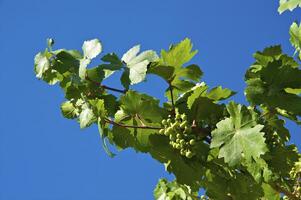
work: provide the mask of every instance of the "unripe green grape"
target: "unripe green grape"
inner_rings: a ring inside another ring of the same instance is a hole
[[[182,119],[183,121],[187,120],[187,116],[184,114],[182,114]]]
[[[175,141],[176,139],[177,138],[173,135],[170,135],[169,137],[171,141]]]
[[[180,139],[178,137],[176,140],[176,143],[180,143]]]
[[[159,132],[159,134],[164,134],[165,133],[165,129],[160,129]]]
[[[163,125],[167,125],[167,120],[165,119],[163,119],[162,122]]]
[[[180,150],[180,154],[184,156],[185,155],[185,151],[186,150],[182,149]]]
[[[190,150],[186,152],[185,155],[187,158],[192,158],[193,156],[193,154]]]
[[[170,124],[171,123],[171,119],[167,119],[167,123]]]
[[[178,133],[176,136],[177,138],[181,138],[181,134]]]
[[[181,149],[180,145],[178,143],[176,146],[176,149]]]
[[[181,139],[180,142],[180,144],[184,145],[185,144],[185,140],[183,139]]]
[[[196,140],[195,139],[191,139],[189,142],[190,145],[195,145],[196,144]]]
[[[178,112],[176,115],[176,120],[180,120],[181,118],[181,116]]]

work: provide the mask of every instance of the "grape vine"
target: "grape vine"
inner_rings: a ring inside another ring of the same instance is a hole
[[[203,73],[197,64],[187,64],[197,53],[190,40],[186,38],[179,43],[171,45],[168,50],[162,50],[159,56],[153,49],[140,52],[140,44],[132,47],[120,57],[114,53],[102,54],[100,65],[90,67],[92,60],[98,57],[103,51],[102,43],[97,39],[87,40],[82,44],[82,51],[61,49],[53,50],[54,40],[48,39],[46,49],[36,55],[34,68],[36,76],[51,85],[59,85],[63,90],[66,100],[61,106],[62,115],[66,118],[78,120],[81,129],[97,124],[104,149],[109,156],[114,157],[114,153],[109,149],[108,142],[119,149],[133,148],[138,152],[147,153],[165,166],[167,171],[175,175],[175,180],[169,182],[164,179],[160,179],[153,193],[157,200],[195,200],[199,199],[226,200],[271,200],[284,199],[301,200],[301,155],[295,145],[291,143],[289,130],[285,126],[286,121],[291,120],[300,126],[301,106],[301,72],[300,68],[301,54],[301,26],[294,22],[290,28],[290,42],[296,51],[293,57],[282,52],[281,46],[271,46],[254,54],[254,62],[247,71],[245,77],[246,84],[245,95],[249,105],[244,105],[228,100],[237,93],[221,86],[211,87],[201,81]],[[146,81],[149,74],[158,76],[166,82],[165,94],[167,101],[161,104],[158,99],[138,91],[134,91],[131,86]],[[279,13],[301,7],[301,0],[280,0]],[[115,88],[106,84],[106,79],[111,76],[119,76],[122,88]],[[200,188],[206,192],[199,196]]]

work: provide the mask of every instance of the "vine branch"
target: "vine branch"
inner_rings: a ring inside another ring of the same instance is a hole
[[[173,94],[173,90],[172,86],[170,82],[169,83],[168,81],[170,94],[171,96],[172,110],[172,114],[175,115],[175,104]]]
[[[128,90],[123,90],[114,88],[104,85],[103,85],[100,83],[93,80],[86,74],[85,79],[86,77],[86,81],[87,80],[102,88],[103,89],[111,90],[112,91],[125,94],[127,91]]]
[[[105,122],[110,124],[125,128],[132,128],[143,129],[147,129],[160,130],[161,128],[161,127],[145,126],[141,126],[127,125],[120,123],[116,122],[113,120],[106,118],[105,117]]]

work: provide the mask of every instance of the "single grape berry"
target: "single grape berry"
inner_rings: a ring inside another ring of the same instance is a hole
[[[196,144],[196,140],[195,139],[191,139],[189,142],[190,145],[195,145]]]
[[[192,158],[193,157],[193,153],[191,151],[187,151],[185,154],[186,157],[188,158]]]
[[[169,135],[169,137],[171,141],[175,141],[176,139],[177,138],[173,135]]]

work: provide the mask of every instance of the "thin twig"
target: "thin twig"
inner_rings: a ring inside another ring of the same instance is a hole
[[[104,85],[100,85],[101,88],[113,91],[125,94],[127,91],[128,90],[122,90],[114,88]]]
[[[127,91],[128,90],[123,90],[114,88],[104,85],[101,84],[93,80],[89,77],[88,76],[87,74],[85,78],[87,78],[85,79],[95,84],[103,89],[111,90],[112,91],[121,93],[125,94]]]
[[[144,129],[148,129],[159,130],[162,128],[160,127],[144,126],[137,126],[131,125],[127,125],[120,123],[116,122],[113,120],[106,118],[105,121],[107,123],[118,126],[125,128],[131,128]]]
[[[171,84],[169,81],[169,89],[171,97],[172,109],[172,114],[175,115],[175,104],[173,94],[173,89]]]

